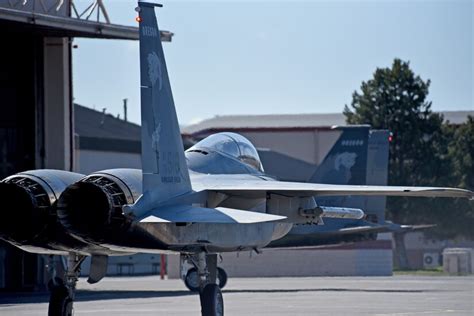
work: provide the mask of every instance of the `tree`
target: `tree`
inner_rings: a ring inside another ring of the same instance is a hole
[[[451,127],[452,143],[451,141],[449,148],[449,155],[452,162],[453,175],[455,183],[455,185],[468,189],[474,190],[474,116],[468,116],[467,122],[454,129],[454,132]]]
[[[472,140],[473,136],[472,118],[467,126],[457,130],[445,124],[442,115],[431,112],[431,102],[426,100],[429,92],[430,80],[424,81],[410,69],[409,63],[396,58],[390,68],[377,68],[372,79],[362,83],[360,92],[355,91],[352,96],[351,106],[345,106],[344,113],[349,124],[369,124],[375,129],[389,129],[394,135],[390,144],[389,169],[389,185],[432,185],[441,186],[454,184],[468,187],[473,184]],[[426,199],[389,198],[387,205],[387,217],[399,223],[433,223],[439,226],[435,231],[444,237],[467,236],[472,234],[472,230],[463,226],[466,208],[473,207],[467,202],[457,202],[453,208],[453,201]],[[459,215],[454,221],[448,213]],[[465,156],[470,151],[471,157]],[[456,226],[450,225],[456,222]]]
[[[468,116],[467,122],[459,126],[446,125],[446,130],[452,138],[448,148],[448,154],[451,164],[450,185],[471,190],[474,190],[474,116]],[[450,215],[449,228],[446,222],[442,224],[443,232],[449,234],[454,227],[458,234],[473,240],[474,236],[474,205],[474,201],[456,200],[454,206],[450,208],[454,212]]]
[[[429,185],[433,183],[440,185],[447,184],[444,176],[449,172],[449,160],[447,156],[447,150],[449,139],[442,129],[443,117],[431,111],[431,103],[427,99],[430,84],[430,80],[424,81],[410,69],[409,63],[395,58],[391,68],[377,68],[372,79],[362,83],[361,92],[355,91],[352,97],[351,109],[346,104],[344,112],[348,123],[355,124],[369,124],[375,129],[388,129],[394,134],[390,145],[389,168],[389,185]],[[408,199],[389,199],[387,216],[398,222],[406,222],[413,217],[407,205],[413,203]]]
[[[415,76],[408,63],[395,58],[391,68],[379,68],[375,71],[373,79],[361,84],[361,93],[354,91],[351,105],[352,111],[346,104],[344,112],[348,123],[355,124],[369,124],[375,129],[389,129],[393,134],[393,139],[390,145],[390,157],[389,184],[398,185],[421,185],[433,182],[434,178],[443,173],[439,168],[447,168],[447,162],[443,155],[432,156],[438,153],[437,147],[446,147],[448,140],[444,136],[441,129],[444,117],[431,111],[431,102],[426,101],[431,80],[423,81],[419,76]]]

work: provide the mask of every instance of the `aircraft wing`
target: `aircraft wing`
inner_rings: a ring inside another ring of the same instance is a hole
[[[155,209],[148,212],[139,222],[144,223],[199,223],[240,224],[248,224],[275,221],[286,219],[286,217],[282,216],[264,213],[227,208],[222,207],[212,208],[199,207],[188,205],[177,205],[175,206],[168,206]]]
[[[192,184],[195,191],[207,190],[219,192],[230,195],[243,196],[248,196],[257,195],[263,193],[273,193],[291,196],[353,196],[357,195],[366,196],[399,196],[422,197],[440,197],[463,198],[474,199],[474,192],[462,189],[437,187],[392,186],[343,185],[320,184],[277,181],[267,181],[255,179],[232,179],[232,177],[217,177],[213,180],[209,177],[207,181],[201,181]]]

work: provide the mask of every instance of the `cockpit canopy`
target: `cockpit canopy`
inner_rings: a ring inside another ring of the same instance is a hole
[[[203,151],[207,150],[214,151],[230,156],[262,172],[264,172],[262,164],[257,151],[253,144],[247,139],[239,134],[227,132],[210,135],[187,150],[188,152],[197,151]]]

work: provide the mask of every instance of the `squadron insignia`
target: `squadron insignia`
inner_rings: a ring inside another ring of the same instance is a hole
[[[151,52],[153,53],[149,53],[147,58],[148,64],[148,73],[149,79],[153,87],[154,86],[155,86],[158,80],[158,89],[161,90],[162,88],[162,71],[161,62],[156,52]]]

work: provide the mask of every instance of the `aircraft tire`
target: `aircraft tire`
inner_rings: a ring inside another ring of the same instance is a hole
[[[48,316],[73,316],[73,300],[69,296],[68,291],[66,287],[62,285],[63,286],[58,286],[52,289],[51,292],[48,309]]]
[[[185,286],[192,292],[199,292],[199,283],[197,270],[196,268],[192,268],[190,269],[189,269],[184,280]]]
[[[53,279],[49,280],[48,284],[47,286],[49,291],[51,292],[55,289],[59,287],[65,287],[63,279],[59,278],[60,277],[55,277],[53,281]]]
[[[192,292],[199,292],[199,288],[197,271],[196,268],[192,268],[190,269],[189,269],[184,280],[185,286]],[[228,278],[227,274],[224,269],[223,269],[219,267],[217,269],[217,279],[220,289],[224,288],[227,282]]]
[[[216,284],[207,284],[204,288],[200,294],[202,316],[224,316],[224,305],[222,293],[218,285]]]
[[[228,278],[227,274],[223,268],[217,267],[218,283],[220,289],[222,290],[226,285]]]

